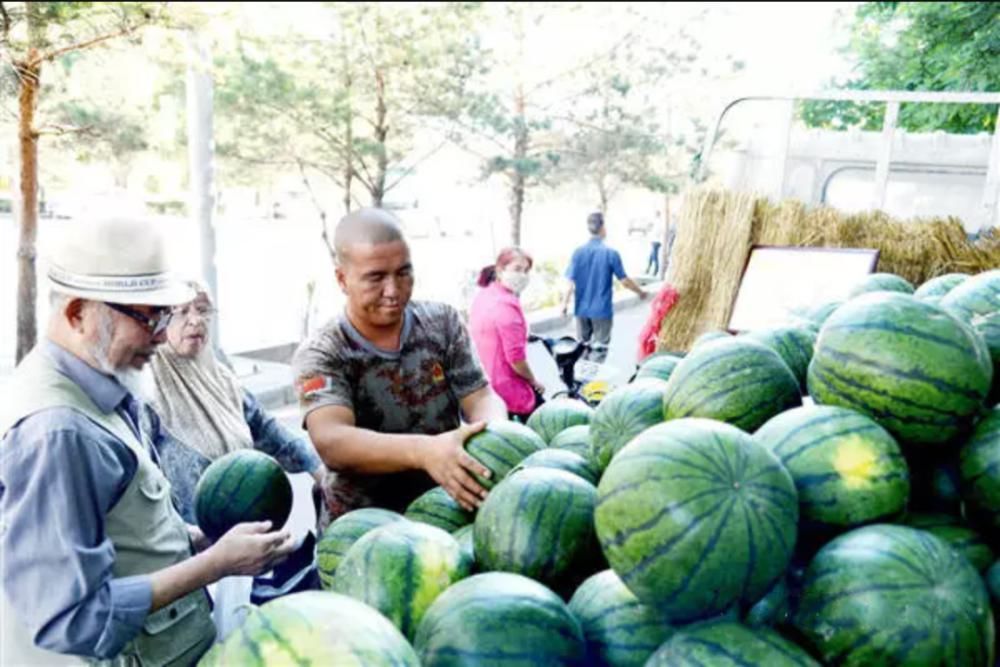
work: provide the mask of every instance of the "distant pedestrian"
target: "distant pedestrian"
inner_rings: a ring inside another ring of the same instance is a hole
[[[574,311],[579,339],[586,342],[593,340],[589,357],[592,361],[603,362],[607,355],[613,322],[612,277],[617,278],[626,287],[644,299],[648,294],[626,275],[619,252],[605,244],[606,230],[603,214],[596,212],[587,217],[587,226],[592,239],[575,250],[565,275],[569,282],[569,288],[564,299],[563,314],[567,315],[570,300],[575,294]]]

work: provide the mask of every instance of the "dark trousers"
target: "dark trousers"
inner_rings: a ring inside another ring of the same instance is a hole
[[[605,319],[578,317],[576,319],[578,338],[582,341],[591,343],[592,349],[586,356],[587,359],[600,363],[605,360],[610,342],[613,321],[611,318]]]
[[[648,261],[645,273],[649,275],[656,275],[659,273],[660,261],[660,255],[661,241],[652,241],[652,249]]]

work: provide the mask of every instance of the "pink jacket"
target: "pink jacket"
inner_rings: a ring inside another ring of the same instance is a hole
[[[527,325],[518,296],[495,280],[477,293],[470,308],[469,329],[481,362],[494,390],[505,402],[510,412],[529,413],[535,404],[534,392],[529,382],[515,373],[512,364],[526,359]]]

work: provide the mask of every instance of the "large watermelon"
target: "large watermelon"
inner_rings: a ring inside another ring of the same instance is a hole
[[[652,654],[673,633],[673,628],[662,614],[639,601],[612,570],[606,570],[589,578],[577,589],[569,603],[569,609],[580,622],[587,644],[589,663],[614,667],[641,667]]]
[[[975,315],[987,316],[1000,311],[1000,269],[995,269],[971,277],[952,289],[939,302],[941,306],[955,313],[962,321],[970,322]]]
[[[751,628],[729,620],[723,620],[699,624],[679,630],[658,649],[646,664],[649,667],[819,667],[821,666],[802,649],[771,630],[759,627]]]
[[[797,487],[802,520],[821,531],[840,530],[901,515],[905,509],[910,489],[907,465],[896,442],[888,432],[868,416],[843,408],[828,406],[807,406],[782,413],[764,424],[753,437],[756,441],[777,455],[794,480]]]
[[[438,598],[426,613],[418,631],[414,645],[424,665],[428,667],[455,667],[473,665],[480,667],[533,667],[543,665],[582,665],[585,658],[585,643],[579,623],[560,598],[541,584],[520,575],[505,573],[487,573],[472,576],[454,585]]]
[[[986,345],[993,363],[993,379],[991,391],[988,400],[988,404],[995,404],[1000,398],[1000,311],[986,315],[974,315],[971,322],[975,331],[979,333]]]
[[[690,348],[691,351],[705,344],[720,340],[725,340],[730,338],[733,336],[728,331],[718,330],[713,330],[702,333],[694,340]]]
[[[278,462],[267,454],[251,449],[241,449],[222,456],[210,464],[203,473],[195,489],[194,510],[198,525],[208,538],[216,540],[237,524],[244,522],[270,521],[273,529],[277,530],[283,527],[291,512],[293,495],[290,481]]]
[[[590,461],[591,456],[590,431],[589,424],[571,427],[563,431],[553,438],[549,444],[549,448],[566,450],[579,454]]]
[[[933,302],[937,302],[953,289],[969,278],[969,275],[958,273],[949,273],[930,279],[919,286],[914,292],[914,296],[923,300],[927,300]]]
[[[796,539],[798,501],[793,480],[774,455],[737,428],[720,422],[701,419],[682,419],[655,426],[637,437],[615,457],[599,483],[595,523],[599,541],[612,568],[641,601],[662,611],[675,622],[699,620],[721,613],[735,603],[751,603],[763,596],[788,567]]]
[[[994,604],[1000,604],[1000,559],[992,564],[990,568],[986,571],[985,580],[992,600]]]
[[[895,274],[889,273],[876,273],[868,276],[861,281],[850,290],[849,297],[853,298],[868,293],[882,291],[890,291],[908,294],[914,293],[914,287],[910,282]]]
[[[349,549],[337,569],[334,582],[336,592],[351,596],[375,608],[393,622],[407,638],[412,638],[424,614],[436,597],[454,583],[469,575],[472,563],[468,561],[459,544],[451,535],[436,527],[413,521],[398,521],[373,530],[362,537]]]
[[[852,531],[823,546],[809,566],[801,599],[793,623],[826,663],[842,665],[880,665],[988,667],[993,665],[994,627],[987,591],[977,571],[965,558],[928,532],[903,526],[877,524]]]
[[[596,486],[601,473],[585,458],[579,454],[567,450],[552,448],[546,448],[527,457],[510,473],[511,475],[520,470],[535,467],[552,468],[569,472]]]
[[[458,504],[444,488],[439,486],[431,489],[414,500],[407,508],[405,514],[406,518],[435,526],[451,533],[466,525],[471,524],[474,518],[474,513],[466,510]]]
[[[676,368],[667,385],[664,401],[664,415],[667,420],[688,417],[700,417],[729,423],[748,432],[752,432],[773,416],[790,408],[801,405],[801,396],[797,380],[778,354],[764,345],[744,338],[732,338],[706,344],[693,351]]]
[[[646,429],[663,421],[663,397],[668,383],[652,378],[644,378],[612,391],[600,404],[596,410],[590,426],[591,458],[602,469],[606,468],[612,457],[634,437]]]
[[[526,425],[537,433],[545,443],[550,443],[555,436],[570,427],[589,424],[593,414],[593,408],[580,400],[565,398],[558,398],[546,402],[533,412],[527,421]]]
[[[814,330],[803,327],[775,327],[747,332],[746,338],[762,343],[777,353],[792,372],[799,384],[800,392],[806,393],[806,381],[808,366],[811,360],[817,335]]]
[[[932,513],[916,513],[907,515],[902,523],[908,526],[926,531],[941,539],[964,556],[978,571],[983,572],[994,562],[995,556],[991,548],[977,532],[964,524],[958,517],[946,514]]]
[[[596,494],[594,486],[576,475],[561,470],[539,467],[520,470],[495,487],[478,511],[474,526],[475,551],[477,562],[483,570],[511,572],[526,575],[560,591],[589,575],[600,562],[593,524],[593,516]]]
[[[667,381],[670,375],[681,360],[681,358],[677,356],[666,354],[657,354],[643,361],[636,374],[636,379],[648,377]]]
[[[466,441],[465,448],[470,455],[492,472],[488,479],[475,475],[476,481],[486,489],[490,489],[503,478],[528,455],[545,448],[545,443],[537,433],[526,425],[508,421],[499,420],[488,422],[484,430],[474,435]]]
[[[335,665],[339,667],[419,667],[420,663],[414,650],[393,624],[372,608],[352,598],[331,592],[309,591],[281,597],[259,608],[253,607],[242,627],[212,649],[199,663],[202,667],[261,667],[275,665]]]
[[[363,508],[346,513],[334,520],[325,530],[316,547],[316,562],[319,578],[324,589],[332,590],[335,571],[349,548],[366,533],[379,527],[395,521],[403,520],[402,515],[381,508]]]
[[[882,292],[858,297],[837,310],[820,332],[807,378],[810,394],[817,403],[842,406],[868,414],[894,435],[902,446],[943,444],[962,433],[982,406],[989,390],[992,376],[992,362],[980,337],[946,310],[908,295]]]
[[[474,525],[470,524],[455,531],[452,535],[459,544],[463,554],[463,557],[471,563],[473,571],[477,570],[475,561],[474,540]]]
[[[822,327],[829,318],[844,302],[839,300],[832,300],[820,304],[806,310],[803,316],[805,320],[809,321],[813,324],[817,331]]]
[[[1000,406],[993,409],[977,426],[971,437],[960,450],[959,469],[961,483],[961,493],[971,517],[990,535],[996,535],[1000,528]]]

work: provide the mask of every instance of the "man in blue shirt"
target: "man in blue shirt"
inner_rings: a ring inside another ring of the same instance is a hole
[[[579,339],[590,343],[593,351],[589,358],[598,362],[605,360],[610,341],[613,317],[612,292],[612,276],[641,298],[645,298],[648,294],[626,275],[619,252],[605,244],[606,230],[603,214],[597,211],[587,217],[587,226],[591,236],[590,241],[575,250],[565,275],[570,284],[563,306],[563,314],[567,315],[570,299],[575,294],[574,311]]]
[[[211,545],[196,527],[185,524],[170,501],[170,486],[159,467],[156,446],[166,437],[152,414],[129,388],[164,339],[173,306],[191,300],[193,293],[169,277],[161,240],[144,224],[117,220],[80,226],[67,232],[48,270],[54,293],[46,336],[18,365],[0,407],[0,547],[3,558],[0,610],[0,664],[51,664],[53,652],[132,665],[194,665],[216,637],[205,587],[229,575],[254,575],[268,570],[293,549],[289,532],[272,530],[268,522],[239,524]],[[62,666],[71,662],[63,655],[54,657]]]

